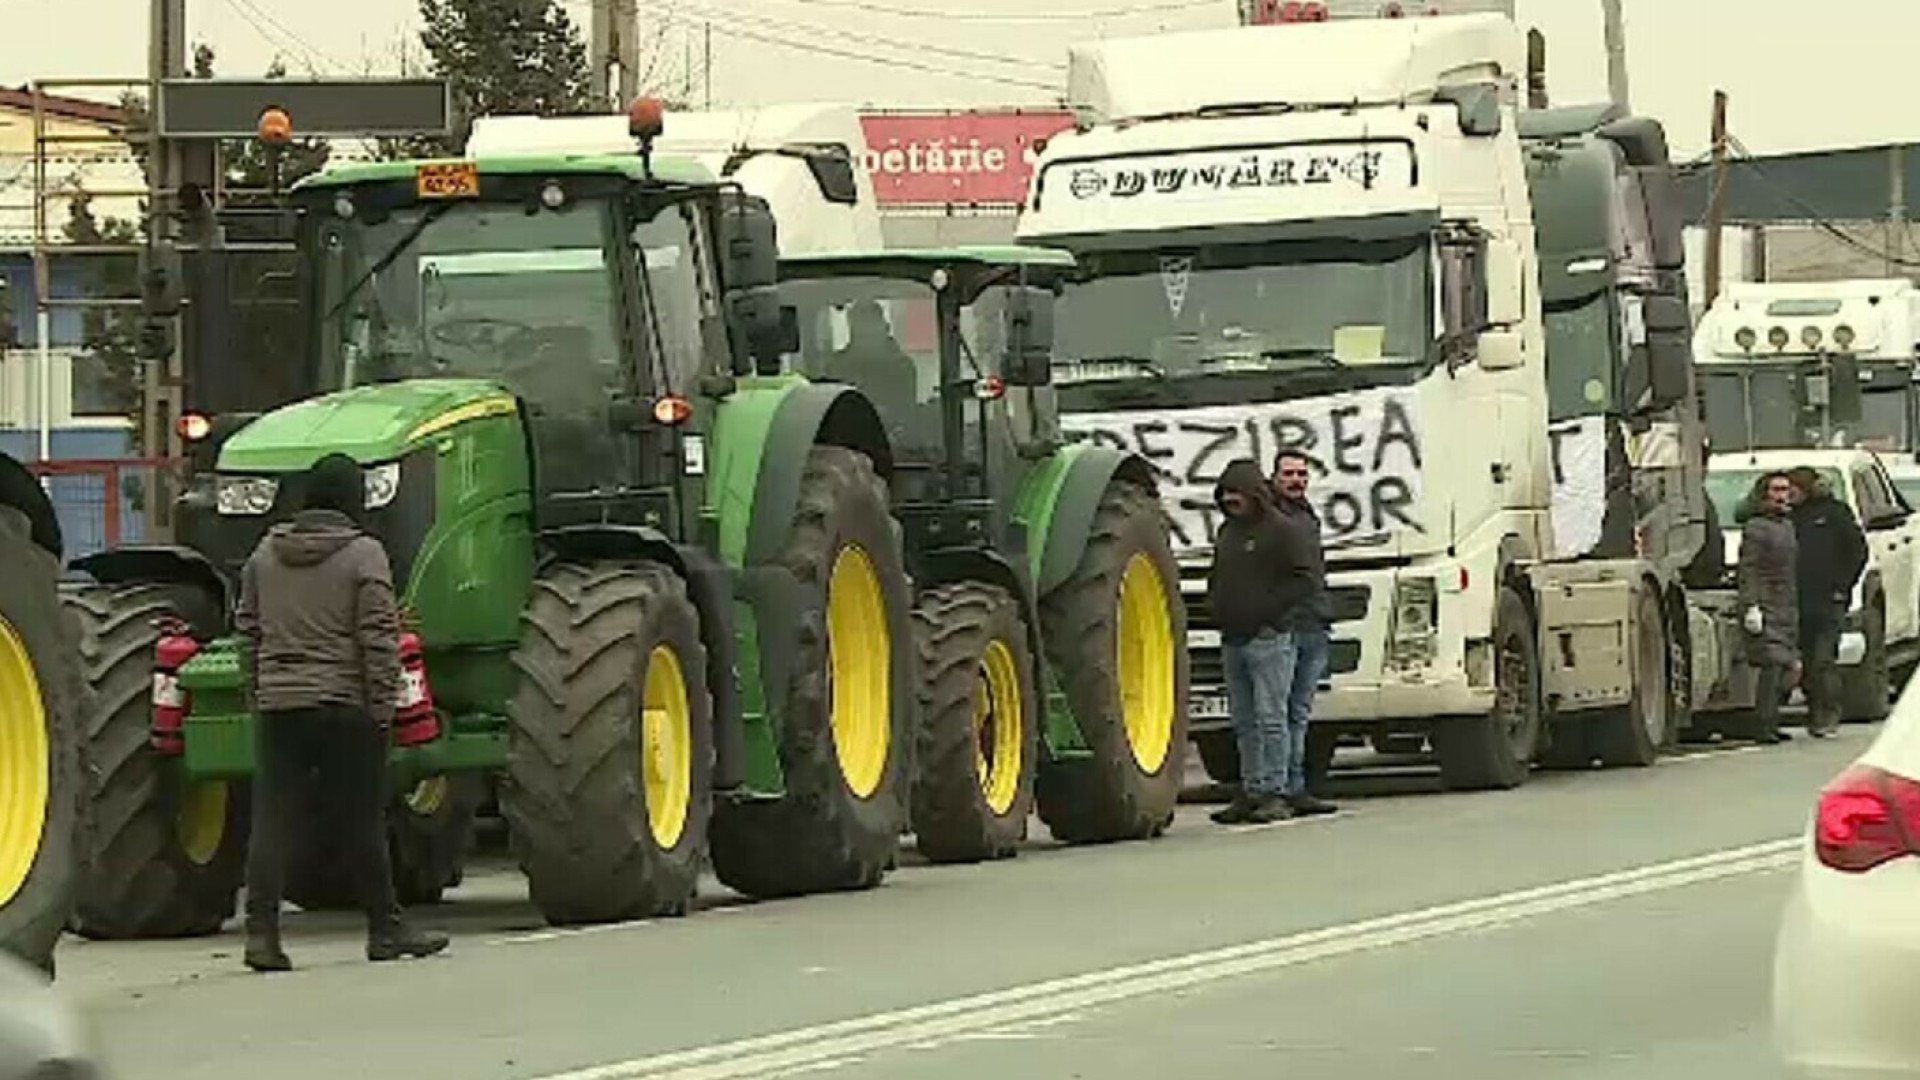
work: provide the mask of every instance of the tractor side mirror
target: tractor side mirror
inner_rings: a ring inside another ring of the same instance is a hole
[[[1685,301],[1671,296],[1652,296],[1643,300],[1643,313],[1647,338],[1648,388],[1653,408],[1666,409],[1686,399],[1689,390],[1689,371],[1692,360],[1690,316]]]
[[[1003,315],[1007,354],[1005,362],[1005,382],[1010,385],[1027,386],[1044,386],[1050,382],[1054,332],[1054,296],[1049,290],[1027,286],[1009,288]]]
[[[736,191],[723,194],[720,233],[723,251],[728,327],[735,373],[778,374],[784,354],[797,348],[797,325],[783,312],[778,291],[778,250],[776,222],[766,201]]]

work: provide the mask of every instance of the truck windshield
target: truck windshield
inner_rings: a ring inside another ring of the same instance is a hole
[[[1908,402],[1909,390],[1903,378],[1882,386],[1862,387],[1860,418],[1850,423],[1828,422],[1820,409],[1803,407],[1805,395],[1800,371],[1790,368],[1720,365],[1704,374],[1706,416],[1712,448],[1717,451],[1825,446],[1860,446],[1883,451],[1905,451],[1913,448]]]
[[[329,218],[317,227],[319,383],[326,390],[426,376],[496,378],[517,391],[532,385],[537,371],[543,379],[611,386],[619,383],[620,355],[610,207],[601,201],[582,201],[558,210],[529,214],[523,204],[453,203],[405,207],[376,222]]]
[[[1417,236],[1380,240],[1298,240],[1224,244],[1181,249],[1093,250],[1079,252],[1082,274],[1068,286],[1056,310],[1056,376],[1061,383],[1194,376],[1236,371],[1269,371],[1380,366],[1423,370],[1432,354],[1434,297],[1427,237]]]

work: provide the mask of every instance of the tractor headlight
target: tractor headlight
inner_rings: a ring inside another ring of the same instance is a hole
[[[398,462],[389,462],[366,469],[364,473],[365,489],[365,507],[370,510],[383,508],[391,503],[397,495],[402,471]]]
[[[277,493],[277,482],[274,478],[251,476],[219,476],[216,485],[216,501],[218,514],[232,516],[260,516],[271,512]]]

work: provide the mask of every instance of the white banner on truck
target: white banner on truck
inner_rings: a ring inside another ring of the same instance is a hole
[[[1068,414],[1062,418],[1070,436],[1142,455],[1157,469],[1169,511],[1176,550],[1209,549],[1221,523],[1212,495],[1221,470],[1235,458],[1252,458],[1269,474],[1278,451],[1289,446],[1304,451],[1315,468],[1309,496],[1321,518],[1325,541],[1330,547],[1379,544],[1401,529],[1425,530],[1428,524],[1419,518],[1423,454],[1422,438],[1412,389],[1384,388],[1275,404],[1218,406],[1159,412],[1139,411]]]
[[[1561,558],[1574,558],[1590,552],[1601,540],[1606,508],[1606,417],[1583,417],[1549,424],[1548,432],[1553,478],[1551,514],[1556,555]]]

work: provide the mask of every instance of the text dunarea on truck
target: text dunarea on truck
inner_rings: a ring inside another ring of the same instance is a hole
[[[1681,731],[1691,708],[1738,703],[1744,676],[1732,669],[1730,625],[1706,596],[1693,605],[1680,579],[1707,534],[1678,221],[1660,126],[1601,107],[1522,115],[1516,101],[1527,54],[1520,29],[1499,14],[1240,28],[1104,42],[1072,51],[1068,87],[1078,126],[1045,148],[1019,234],[1022,242],[1071,249],[1081,265],[1057,309],[1057,378],[1069,430],[1153,460],[1186,567],[1194,661],[1193,731],[1216,776],[1236,771],[1220,685],[1219,652],[1199,595],[1216,521],[1210,489],[1226,461],[1298,447],[1315,463],[1312,498],[1324,524],[1334,619],[1331,668],[1309,737],[1311,767],[1324,769],[1340,734],[1431,740],[1450,788],[1514,787],[1534,762],[1647,764]]]

